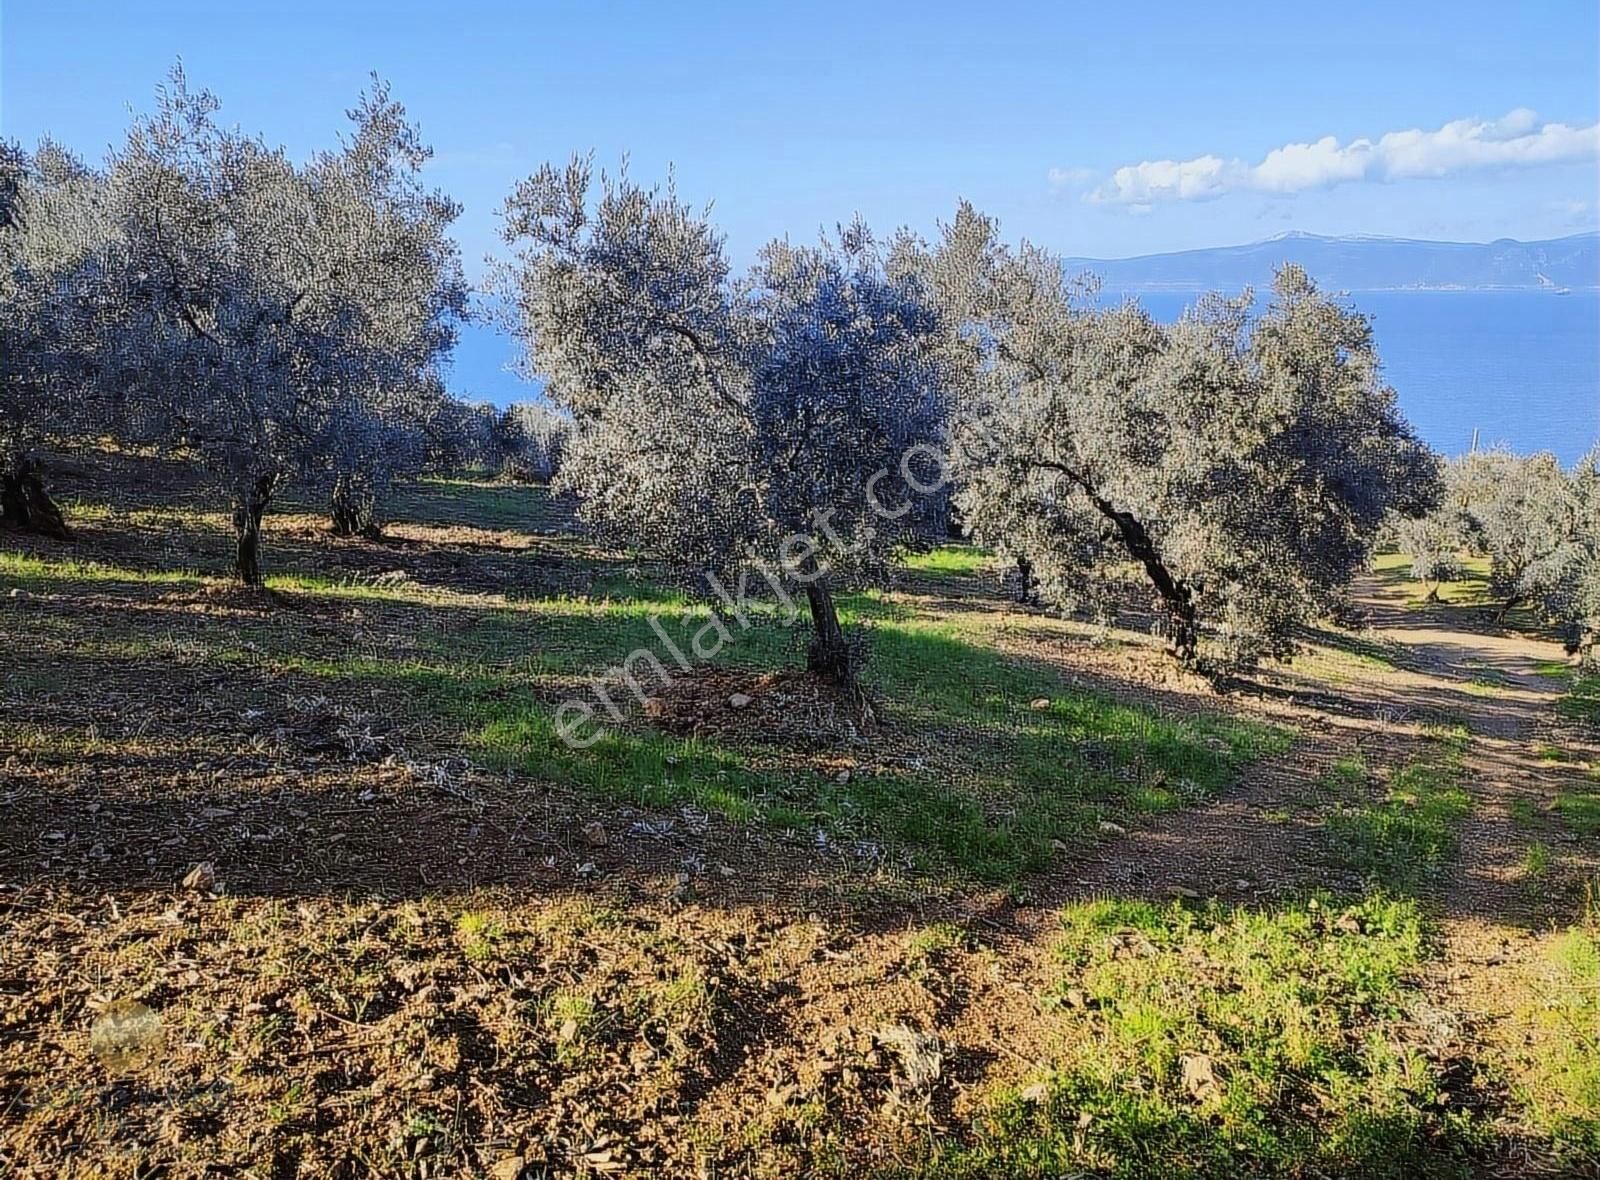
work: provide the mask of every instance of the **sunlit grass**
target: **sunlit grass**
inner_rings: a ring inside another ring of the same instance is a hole
[[[1582,1165],[1600,1159],[1600,914],[1593,911],[1594,894],[1588,919],[1550,938],[1541,960],[1533,966],[1537,976],[1526,981],[1531,997],[1518,1017],[1528,1037],[1512,1062],[1514,1089],[1536,1129],[1549,1136],[1561,1161],[1577,1169],[1570,1174],[1582,1174]]]
[[[1534,672],[1538,675],[1551,679],[1568,680],[1573,674],[1573,667],[1565,661],[1556,661],[1548,660],[1539,662],[1534,665]]]
[[[1534,841],[1525,851],[1522,863],[1522,876],[1528,884],[1536,886],[1548,875],[1552,861],[1552,855],[1548,846],[1541,841]]]
[[[1440,867],[1456,848],[1456,830],[1470,809],[1471,801],[1462,784],[1464,773],[1463,756],[1469,739],[1463,730],[1435,731],[1427,755],[1413,760],[1390,775],[1384,797],[1380,801],[1341,806],[1328,817],[1327,827],[1336,849],[1347,864],[1387,888],[1412,888]]]
[[[1495,603],[1489,592],[1489,558],[1473,555],[1463,555],[1458,559],[1464,575],[1459,579],[1440,583],[1424,582],[1413,577],[1411,557],[1401,553],[1376,554],[1372,561],[1374,572],[1383,585],[1399,591],[1415,606],[1426,602],[1430,591],[1436,591],[1437,602],[1450,606],[1486,606]]]
[[[907,554],[901,561],[905,568],[919,573],[968,576],[980,574],[993,564],[995,558],[988,551],[974,546],[962,545],[947,545],[922,553]]]
[[[384,692],[395,708],[458,725],[462,742],[481,759],[642,806],[694,805],[739,820],[876,847],[928,869],[1009,884],[1047,864],[1056,841],[1092,838],[1103,818],[1189,806],[1217,796],[1250,760],[1286,749],[1285,731],[1222,715],[1175,715],[1065,685],[1054,668],[1000,654],[982,616],[959,623],[921,616],[905,604],[874,593],[848,597],[840,604],[847,627],[867,634],[870,658],[865,680],[888,727],[917,736],[927,756],[866,767],[847,780],[792,760],[753,732],[746,743],[680,738],[642,725],[618,667],[633,652],[650,652],[672,676],[680,673],[663,636],[685,653],[714,618],[705,603],[637,577],[609,577],[587,597],[518,599],[433,588],[398,579],[365,579],[286,571],[268,582],[289,604],[192,629],[180,614],[130,612],[56,639],[80,657],[111,661],[167,660],[252,670],[323,691]],[[805,630],[786,627],[775,603],[752,607],[749,630],[725,620],[731,640],[715,654],[715,664],[760,672],[799,666]],[[146,575],[118,568],[5,555],[0,571],[42,587],[99,580],[201,584],[194,575]],[[619,725],[600,715],[607,732],[587,748],[573,748],[556,731],[556,710],[564,699],[596,701],[594,683],[627,708],[631,720]],[[344,602],[361,611],[359,642],[309,642],[293,602]],[[645,692],[660,691],[650,658],[630,663]]]
[[[1462,1176],[1480,1129],[1440,1101],[1445,1083],[1420,1047],[1407,1043],[1408,1013],[1424,948],[1422,920],[1414,904],[1377,897],[1346,907],[1324,897],[1264,910],[1218,906],[1196,909],[1117,899],[1083,903],[1064,910],[1059,981],[1047,997],[1061,1014],[1063,1054],[1035,1084],[997,1094],[965,1143],[946,1142],[916,1174],[937,1177],[1104,1175],[1117,1177],[1275,1175]]]
[[[55,583],[114,583],[123,582],[145,584],[197,584],[204,580],[200,574],[185,570],[143,570],[91,561],[63,560],[8,550],[0,550],[0,586],[14,586],[25,589],[43,590]]]

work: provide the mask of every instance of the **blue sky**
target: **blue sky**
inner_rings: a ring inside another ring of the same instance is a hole
[[[673,163],[686,196],[711,200],[737,260],[777,234],[805,237],[858,211],[883,230],[902,223],[927,231],[964,196],[1001,219],[1007,236],[1024,236],[1067,254],[1105,257],[1255,240],[1287,229],[1478,240],[1557,236],[1597,225],[1596,120],[1600,115],[1600,8],[1590,0],[1539,3],[1149,4],[592,4],[258,0],[0,0],[0,134],[30,142],[46,132],[90,157],[101,153],[180,55],[193,83],[218,93],[226,116],[299,154],[331,142],[370,70],[387,77],[438,152],[431,175],[466,205],[459,233],[472,271],[496,244],[495,209],[512,182],[542,161],[592,149],[604,166],[629,153],[635,177],[658,178]]]

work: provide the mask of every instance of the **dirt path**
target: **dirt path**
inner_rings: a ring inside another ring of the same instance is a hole
[[[1420,746],[1424,727],[1462,727],[1472,736],[1465,763],[1472,808],[1461,829],[1458,854],[1436,893],[1452,923],[1486,922],[1526,930],[1552,916],[1549,897],[1530,893],[1520,866],[1530,839],[1517,818],[1545,811],[1563,786],[1583,787],[1585,777],[1575,766],[1540,760],[1541,745],[1556,723],[1554,708],[1565,683],[1540,669],[1565,660],[1559,643],[1493,627],[1485,611],[1481,623],[1461,610],[1416,608],[1370,579],[1358,593],[1371,623],[1362,650],[1377,651],[1332,693],[1319,680],[1321,669],[1299,676],[1291,669],[1262,686],[1276,711],[1300,733],[1290,754],[1253,766],[1237,790],[1207,806],[1175,813],[1100,849],[1068,884],[1068,892],[1211,895],[1239,899],[1312,884],[1335,889],[1360,884],[1342,877],[1321,829],[1329,800],[1318,782],[1340,759],[1358,755],[1377,766],[1396,766]],[[1574,878],[1596,869],[1595,850],[1567,834],[1556,834],[1563,877]]]
[[[1560,644],[1495,626],[1489,616],[1455,608],[1421,609],[1372,579],[1359,588],[1370,626],[1357,640],[1360,656],[1330,675],[1327,666],[1270,677],[1261,697],[1293,724],[1299,735],[1290,753],[1252,766],[1236,789],[1209,805],[1172,814],[1103,846],[1066,881],[1057,881],[1055,903],[1083,896],[1210,897],[1248,903],[1311,887],[1354,892],[1365,886],[1335,856],[1324,820],[1337,805],[1324,778],[1343,760],[1392,771],[1413,758],[1438,756],[1424,735],[1441,727],[1470,734],[1461,765],[1470,807],[1459,825],[1455,854],[1439,875],[1419,888],[1437,919],[1439,945],[1422,984],[1442,1071],[1453,1075],[1458,1062],[1466,1100],[1506,1112],[1499,1162],[1485,1163],[1486,1175],[1544,1174],[1549,1165],[1532,1140],[1522,1141],[1501,1088],[1528,1051],[1529,1014],[1539,1009],[1551,940],[1582,913],[1584,883],[1600,879],[1600,842],[1575,834],[1556,815],[1553,804],[1563,790],[1594,791],[1594,783],[1576,763],[1600,758],[1592,739],[1556,711],[1566,683],[1548,670],[1565,659]],[[1041,945],[1056,934],[1049,907],[1040,910],[1034,938]],[[1551,862],[1542,876],[1530,877],[1531,848],[1544,848]]]
[[[1564,682],[1542,673],[1539,666],[1562,660],[1565,654],[1555,642],[1494,630],[1462,630],[1439,612],[1419,612],[1380,592],[1369,596],[1374,628],[1414,656],[1416,671],[1462,694],[1458,714],[1473,736],[1465,765],[1473,805],[1462,826],[1458,852],[1443,890],[1442,946],[1427,984],[1435,1003],[1456,1018],[1456,1040],[1462,1049],[1488,1044],[1509,1061],[1525,1048],[1523,1028],[1549,940],[1577,918],[1584,900],[1580,889],[1600,872],[1600,847],[1541,819],[1563,789],[1584,790],[1594,786],[1570,763],[1573,752],[1595,756],[1593,748],[1570,748],[1581,739],[1573,726],[1563,726],[1554,708]],[[1546,880],[1530,879],[1528,865],[1534,846],[1552,848],[1554,864]],[[1542,758],[1548,738],[1566,739],[1568,762]]]
[[[1528,926],[1542,908],[1526,887],[1518,869],[1528,841],[1517,829],[1517,805],[1521,802],[1523,815],[1546,806],[1566,780],[1581,781],[1576,771],[1540,760],[1537,743],[1563,690],[1562,680],[1541,673],[1540,665],[1561,664],[1565,654],[1557,642],[1494,629],[1487,617],[1481,630],[1463,629],[1459,612],[1409,610],[1397,594],[1370,588],[1365,596],[1376,636],[1405,649],[1413,672],[1458,697],[1452,711],[1473,736],[1466,767],[1473,806],[1461,831],[1460,849],[1448,888],[1455,901],[1450,910],[1457,923],[1483,921]]]

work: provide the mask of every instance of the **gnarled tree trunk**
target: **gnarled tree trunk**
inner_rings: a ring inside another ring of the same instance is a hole
[[[18,457],[9,462],[0,461],[0,524],[65,540],[73,539],[59,507],[55,503],[44,486],[42,464],[30,457]]]
[[[1166,612],[1172,628],[1172,652],[1184,665],[1192,665],[1197,657],[1199,634],[1198,613],[1192,586],[1168,568],[1148,530],[1132,513],[1120,510],[1098,492],[1088,478],[1064,464],[1056,462],[1042,462],[1037,465],[1063,474],[1079,487],[1101,515],[1114,526],[1127,553],[1142,565]]]
[[[1195,608],[1186,590],[1180,599],[1167,598],[1166,602],[1173,626],[1172,649],[1177,658],[1186,665],[1192,665],[1197,657],[1199,632]]]
[[[258,586],[263,583],[260,560],[262,519],[276,486],[276,476],[264,475],[244,485],[237,494],[233,520],[236,536],[235,577],[246,586]]]
[[[1523,603],[1523,594],[1513,594],[1507,598],[1497,611],[1493,620],[1496,625],[1502,624],[1511,611]]]
[[[374,537],[381,531],[376,520],[376,498],[369,480],[359,473],[345,473],[336,478],[331,497],[331,516],[335,535]]]
[[[808,669],[842,687],[853,687],[856,673],[855,656],[843,632],[827,577],[823,574],[806,584],[807,597],[815,633],[808,652]]]

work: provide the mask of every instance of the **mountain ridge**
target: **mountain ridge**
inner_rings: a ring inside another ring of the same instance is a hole
[[[1525,242],[1506,238],[1480,243],[1359,235],[1332,236],[1289,230],[1257,242],[1109,259],[1077,257],[1062,261],[1068,272],[1091,271],[1100,277],[1104,290],[1124,293],[1193,292],[1267,286],[1276,267],[1290,261],[1301,265],[1326,289],[1348,291],[1536,291],[1555,292],[1600,290],[1600,231],[1587,231],[1563,237]]]

